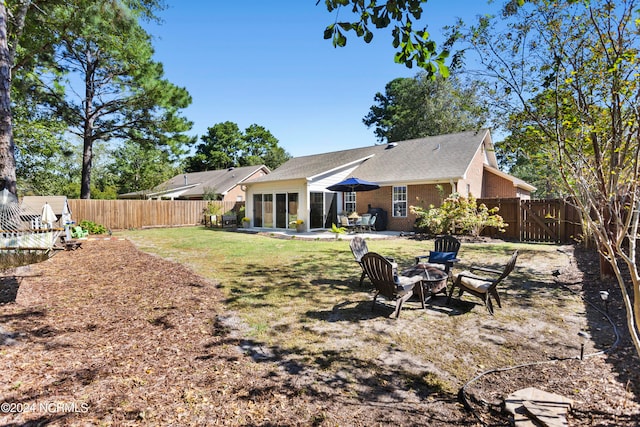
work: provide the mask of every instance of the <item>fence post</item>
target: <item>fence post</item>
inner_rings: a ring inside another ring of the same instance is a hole
[[[556,201],[560,204],[558,211],[559,228],[558,232],[559,236],[559,242],[564,243],[568,240],[567,238],[566,215],[566,202],[563,200]]]
[[[517,231],[518,241],[522,242],[524,240],[523,231],[523,226],[524,220],[523,218],[525,210],[525,200],[521,199],[520,199],[518,204],[517,215],[517,219],[516,217],[517,223]]]

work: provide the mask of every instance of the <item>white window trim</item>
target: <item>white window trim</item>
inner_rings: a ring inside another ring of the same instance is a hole
[[[392,217],[403,218],[408,217],[408,190],[407,186],[393,186],[392,189]],[[396,203],[404,203],[404,210],[405,214],[396,215],[396,211],[395,209]],[[402,191],[404,195],[404,200],[396,200],[395,195],[396,197],[396,189],[403,189]]]
[[[345,193],[344,194],[344,210],[347,212],[354,212],[356,211],[357,201],[357,193],[355,192],[347,192]],[[347,208],[347,204],[353,204],[353,209],[352,211],[348,209]],[[349,195],[352,194],[353,196],[353,200],[348,200],[348,195]]]

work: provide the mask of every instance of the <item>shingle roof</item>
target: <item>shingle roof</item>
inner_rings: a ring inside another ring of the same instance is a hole
[[[366,159],[384,150],[384,146],[370,146],[367,147],[299,157],[292,158],[276,169],[271,174],[264,176],[252,181],[252,182],[268,182],[273,181],[310,178],[331,170]]]
[[[60,216],[64,213],[65,209],[68,211],[67,196],[24,196],[21,201],[21,207],[29,212],[40,213],[45,203],[48,203],[51,207],[56,215]]]
[[[491,140],[487,130],[481,130],[421,138],[384,145],[379,145],[315,155],[299,157],[291,159],[270,174],[252,182],[267,182],[279,180],[308,179],[320,174],[359,161],[363,162],[352,172],[353,176],[382,184],[394,182],[422,182],[445,181],[464,177],[472,159],[487,137]]]
[[[156,188],[154,191],[161,191],[174,190],[180,188],[193,186],[180,195],[182,197],[197,196],[201,196],[207,188],[219,194],[224,194],[249,177],[262,168],[267,168],[263,165],[240,167],[209,171],[196,172],[177,175]]]
[[[219,194],[226,193],[261,169],[269,173],[269,169],[263,165],[255,165],[253,166],[240,167],[217,170],[196,172],[179,174],[167,181],[148,191],[144,191],[122,194],[118,197],[145,196],[154,196],[160,194],[181,191],[179,196],[183,198],[196,197],[201,197],[207,189]]]

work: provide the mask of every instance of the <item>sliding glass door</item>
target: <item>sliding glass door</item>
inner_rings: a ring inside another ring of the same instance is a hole
[[[270,194],[253,194],[253,224],[255,227],[284,229],[288,228],[291,221],[295,221],[298,216],[298,203],[299,197],[298,193],[282,193]]]
[[[287,193],[280,193],[276,195],[276,228],[288,228],[287,205]]]
[[[331,224],[336,222],[337,218],[337,208],[336,204],[337,200],[337,193],[312,192],[310,195],[310,228],[331,228]]]

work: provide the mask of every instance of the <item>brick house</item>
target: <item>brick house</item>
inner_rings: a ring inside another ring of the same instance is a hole
[[[465,196],[472,195],[478,198],[529,198],[534,187],[519,179],[499,170],[489,129],[429,137],[321,154],[292,158],[270,174],[246,183],[246,213],[251,218],[253,227],[269,229],[291,228],[290,222],[298,218],[303,219],[307,230],[330,228],[332,223],[337,223],[338,214],[354,211],[364,213],[372,210],[381,212],[385,218],[383,228],[397,231],[412,231],[415,218],[408,207],[412,205],[440,205],[443,191],[445,196],[455,192]],[[379,184],[380,188],[374,191],[351,193],[335,193],[326,188],[352,176]]]

